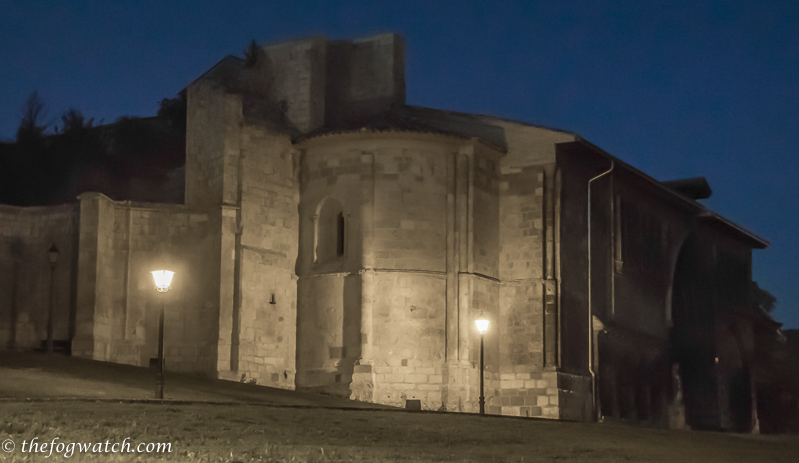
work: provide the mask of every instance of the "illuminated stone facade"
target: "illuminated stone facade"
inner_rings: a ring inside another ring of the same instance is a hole
[[[47,249],[54,240],[64,251],[56,275],[57,339],[71,340],[73,355],[144,366],[156,355],[157,311],[166,304],[166,367],[288,389],[311,390],[397,406],[419,399],[423,410],[477,411],[480,339],[473,322],[482,311],[492,322],[485,338],[487,413],[586,420],[600,416],[665,423],[673,408],[672,363],[687,364],[673,346],[702,349],[702,362],[715,358],[715,365],[687,366],[686,404],[706,403],[697,391],[708,385],[722,395],[729,378],[747,369],[748,348],[730,348],[736,339],[748,340],[748,326],[735,314],[748,310],[751,250],[767,243],[570,133],[497,118],[405,106],[403,39],[391,34],[358,41],[331,41],[315,38],[264,47],[254,67],[229,56],[188,87],[185,205],[119,202],[95,193],[81,195],[79,204],[48,208],[0,207],[0,238],[4,247],[3,294],[2,342],[18,348],[38,345],[46,322]],[[695,404],[687,414],[694,425],[730,427],[735,418],[722,398],[705,408]],[[163,267],[176,272],[173,288],[164,295],[154,292],[149,271]],[[717,283],[697,286],[674,269],[704,268],[701,277]],[[590,179],[610,169],[614,170],[593,182],[590,207],[587,193]],[[701,322],[706,332],[696,332],[678,323]],[[588,239],[592,244],[590,295]]]

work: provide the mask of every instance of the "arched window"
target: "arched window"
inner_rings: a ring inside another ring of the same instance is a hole
[[[337,219],[337,223],[336,250],[337,256],[344,256],[345,240],[345,225],[343,212],[339,212]]]
[[[346,249],[346,219],[341,206],[339,202],[331,198],[326,198],[322,202],[317,210],[315,233],[315,262],[322,263],[345,255]]]

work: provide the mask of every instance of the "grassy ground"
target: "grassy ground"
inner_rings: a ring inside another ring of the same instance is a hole
[[[38,436],[38,444],[59,437],[61,442],[105,442],[172,443],[171,454],[74,453],[70,461],[210,461],[214,462],[279,461],[460,461],[679,462],[795,462],[799,457],[799,438],[782,436],[758,436],[636,428],[619,424],[592,424],[426,412],[408,412],[382,408],[342,409],[360,404],[330,397],[293,393],[255,386],[170,375],[166,396],[182,400],[215,400],[216,404],[207,403],[115,401],[110,398],[135,399],[152,397],[152,381],[149,370],[72,359],[5,355],[0,362],[0,397],[11,397],[0,402],[0,440],[13,439],[16,449],[11,453],[0,452],[0,461],[48,461],[45,454],[21,453],[21,444]],[[45,400],[47,396],[74,397],[69,399]],[[52,459],[65,460],[54,452]],[[22,397],[39,397],[29,402]],[[46,377],[47,383],[36,382]]]

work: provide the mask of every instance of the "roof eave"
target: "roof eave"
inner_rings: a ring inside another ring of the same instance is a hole
[[[706,210],[699,214],[699,219],[715,221],[733,230],[736,234],[750,242],[754,245],[753,247],[757,249],[764,249],[770,246],[770,242],[760,237],[740,226],[720,215],[710,210]]]
[[[627,170],[642,178],[663,192],[689,206],[698,210],[698,218],[708,220],[714,220],[730,229],[733,233],[754,245],[753,247],[757,249],[764,249],[770,246],[770,242],[760,237],[718,214],[708,209],[703,205],[694,200],[683,196],[659,182],[650,176],[601,149],[599,147],[577,135],[577,142],[583,144],[599,154],[610,159]]]

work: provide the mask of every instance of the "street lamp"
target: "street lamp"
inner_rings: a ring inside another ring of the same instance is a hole
[[[59,256],[59,250],[54,243],[48,251],[48,255],[50,263],[50,288],[48,313],[47,332],[46,353],[53,353],[54,309],[54,272]]]
[[[485,317],[481,310],[480,316],[475,321],[476,327],[480,334],[480,384],[479,407],[479,412],[481,415],[485,414],[484,380],[484,334],[487,330],[489,325],[489,320]]]
[[[163,343],[164,335],[164,311],[165,299],[162,299],[162,304],[159,321],[158,355],[157,364],[157,369],[156,380],[157,378],[156,395],[156,399],[163,399],[164,375],[163,377],[164,365]],[[166,293],[170,287],[174,272],[167,270],[151,271],[155,285],[156,290],[161,293]]]

